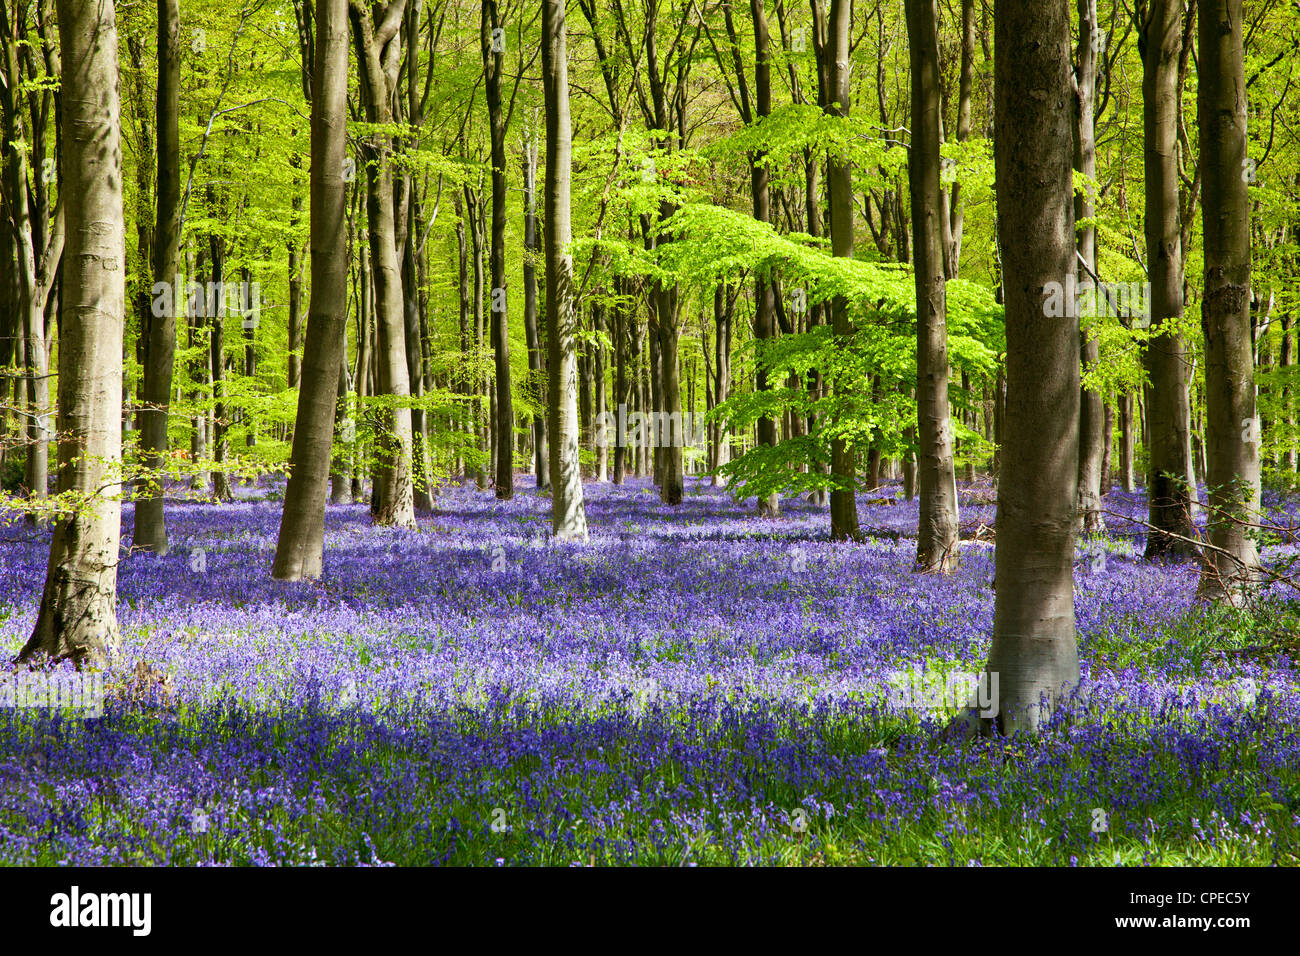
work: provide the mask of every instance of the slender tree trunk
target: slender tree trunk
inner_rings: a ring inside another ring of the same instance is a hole
[[[1125,392],[1119,397],[1120,439],[1121,462],[1120,469],[1120,481],[1124,492],[1133,492],[1136,486],[1135,477],[1135,398],[1133,392]]]
[[[754,120],[760,122],[771,113],[770,57],[770,36],[764,8],[765,0],[750,0],[755,46],[754,90],[755,94]],[[754,334],[761,344],[775,339],[777,333],[773,283],[770,277],[758,274],[755,279],[755,303]],[[770,203],[769,173],[763,152],[751,155],[750,171],[754,219],[766,223],[772,222]],[[779,440],[776,418],[766,415],[758,420],[758,444],[774,448]],[[758,501],[759,513],[772,518],[780,514],[780,496],[774,493]],[[768,391],[773,388],[767,368],[760,364],[755,371],[755,391]]]
[[[547,320],[550,468],[553,484],[553,534],[559,539],[586,541],[588,536],[580,469],[575,340],[576,326],[570,215],[571,135],[567,68],[565,0],[542,0],[542,53],[547,145],[545,194],[544,199]]]
[[[300,382],[302,357],[301,352],[303,344],[301,322],[302,282],[301,273],[302,267],[299,244],[296,238],[291,238],[288,245],[288,333],[287,384],[289,388],[297,388]],[[296,229],[299,222],[302,205],[302,199],[295,189],[292,205],[293,212],[290,222],[291,228]],[[292,163],[296,171],[301,165],[300,156],[294,155]]]
[[[830,60],[830,101],[826,110],[834,116],[848,117],[851,102],[850,67],[851,0],[831,0],[829,12],[829,32],[825,53]],[[856,480],[855,451],[840,437],[832,440],[832,472],[837,484],[831,494],[831,535],[834,540],[855,539],[860,535],[856,502]],[[849,158],[832,150],[828,158],[828,185],[830,197],[830,227],[833,255],[852,259],[854,244],[852,170]],[[847,300],[838,295],[832,302],[833,329],[836,339],[844,343],[854,332]]]
[[[620,276],[615,279],[615,290],[619,297],[613,308],[613,317],[612,340],[614,348],[615,367],[614,374],[614,415],[625,421],[627,396],[625,315],[624,297],[626,293],[624,277]],[[624,444],[625,436],[620,432],[616,437],[611,479],[615,485],[621,485],[626,471],[626,458],[628,450]]]
[[[1260,493],[1260,438],[1255,395],[1253,340],[1250,321],[1251,275],[1250,242],[1250,201],[1247,168],[1247,99],[1244,72],[1244,29],[1242,0],[1202,0],[1198,30],[1199,73],[1198,114],[1203,184],[1204,285],[1202,323],[1205,339],[1205,374],[1208,517],[1209,542],[1218,550],[1208,552],[1201,579],[1201,594],[1238,601],[1257,576],[1259,559],[1249,523],[1257,521]]]
[[[347,0],[318,0],[311,124],[311,299],[291,457],[291,465],[272,576],[280,580],[317,579],[322,572],[324,523],[337,411],[340,373],[345,357],[346,310],[348,269],[347,252],[346,195],[343,173],[346,142],[348,63]]]
[[[210,345],[210,361],[213,403],[212,455],[214,464],[212,477],[214,498],[221,501],[230,501],[233,497],[226,468],[228,452],[228,446],[226,437],[228,425],[226,397],[226,369],[224,335],[225,299],[223,292],[225,277],[225,239],[212,234],[209,239],[211,261],[211,281],[207,288],[217,290],[215,295],[205,295],[205,311],[211,324]]]
[[[1294,485],[1297,468],[1297,452],[1294,434],[1295,419],[1291,387],[1287,384],[1294,363],[1293,356],[1293,343],[1292,318],[1285,311],[1281,317],[1281,338],[1279,358],[1279,364],[1284,376],[1281,397],[1282,410],[1281,417],[1284,439],[1280,465],[1285,473],[1284,477],[1289,487]]]
[[[921,572],[948,572],[956,563],[959,524],[951,425],[949,420],[946,294],[940,168],[941,118],[937,0],[906,0],[906,13],[912,77],[912,138],[909,165],[917,314],[917,398],[919,433],[920,512],[915,569]]]
[[[1102,429],[1103,436],[1101,465],[1100,466],[1101,493],[1103,500],[1112,488],[1112,461],[1114,420],[1115,414],[1112,402],[1105,402]]]
[[[197,405],[209,396],[210,360],[210,348],[207,341],[208,333],[205,329],[205,311],[198,296],[190,296],[187,289],[186,300],[188,313],[187,346],[196,357],[190,362],[190,374],[194,386],[190,394],[190,401]],[[207,456],[208,411],[201,407],[193,417],[191,423],[191,458],[196,464]],[[193,269],[187,269],[187,273],[194,276],[200,286],[205,282],[206,247],[200,246]],[[206,471],[200,471],[191,478],[191,488],[204,494],[208,492],[209,480]]]
[[[58,432],[64,437],[58,447],[59,489],[88,496],[86,501],[54,524],[45,584],[33,633],[18,657],[25,662],[41,654],[97,664],[120,647],[120,636],[115,609],[121,509],[120,499],[122,348],[125,307],[125,227],[122,192],[116,15],[112,0],[88,3],[77,0],[57,0],[62,70],[62,143],[65,189],[78,199],[66,208],[66,253],[59,355]]]
[[[605,364],[603,347],[598,340],[592,347],[593,407],[592,411],[596,421],[604,423],[607,409],[605,382]],[[608,481],[608,451],[609,443],[607,435],[605,440],[599,443],[596,449],[597,463],[596,475],[597,481],[603,483]],[[598,334],[606,332],[606,307],[602,304],[596,304],[593,309],[593,331]]]
[[[1076,274],[1072,190],[1072,111],[1070,92],[1070,18],[1067,0],[1000,0],[995,9],[995,167],[999,205],[998,228],[1006,290],[1007,378],[1006,424],[998,489],[994,629],[986,673],[998,676],[997,713],[985,726],[995,723],[1003,732],[1034,731],[1079,680],[1073,598],[1073,534],[1077,495],[1080,374],[1077,317],[1044,319],[1049,282],[1070,288]]]
[[[958,112],[957,119],[957,139],[960,144],[970,140],[974,75],[975,23],[975,0],[962,0],[961,9],[962,17],[960,51]],[[953,182],[950,196],[941,194],[949,203],[948,214],[942,221],[945,228],[944,245],[946,278],[952,279],[958,276],[964,232],[964,204],[961,181]]]
[[[492,30],[498,27],[498,12],[496,0],[483,0],[480,37],[484,61],[486,97],[489,115],[491,145],[492,177],[490,269],[492,288],[491,336],[495,360],[495,493],[498,500],[508,500],[513,497],[514,416],[512,398],[507,302],[505,237],[507,205],[506,160],[506,119],[502,105],[501,80],[504,62],[504,44],[492,43]]]
[[[1078,253],[1093,273],[1097,272],[1097,229],[1090,221],[1095,215],[1094,184],[1096,176],[1095,94],[1100,48],[1096,0],[1076,0],[1079,22],[1078,61],[1074,77],[1075,97],[1074,168],[1089,181],[1082,193],[1075,196],[1075,218],[1082,223],[1076,232]],[[1103,436],[1105,412],[1102,394],[1094,387],[1085,387],[1081,394],[1078,508],[1078,528],[1091,534],[1104,528],[1101,512],[1103,487],[1102,463],[1105,437]],[[1094,328],[1081,331],[1081,359],[1084,372],[1092,370],[1099,360],[1099,347]]]
[[[470,242],[473,258],[473,293],[471,301],[472,308],[471,312],[475,370],[483,353],[483,304],[484,300],[483,241],[482,219],[478,195],[467,185],[465,189],[466,207],[470,222]],[[482,490],[487,488],[491,462],[490,439],[487,422],[491,420],[490,411],[485,421],[482,401],[486,392],[486,382],[484,376],[476,371],[473,377],[473,420],[477,451],[488,458],[487,466],[480,462],[474,470],[477,487]]]
[[[720,286],[715,295],[714,321],[715,327],[714,350],[714,397],[715,403],[719,404],[729,399],[731,388],[731,334],[734,305],[727,286]],[[729,431],[725,422],[717,422],[713,467],[717,469],[731,461]],[[715,475],[713,482],[714,487],[724,483],[720,475]]]
[[[355,423],[348,427],[351,419],[349,400],[348,351],[346,321],[345,320],[336,389],[335,430],[344,446],[343,450],[333,457],[330,478],[330,503],[339,505],[348,503],[350,490],[349,461],[352,457],[352,447],[354,443]]]
[[[681,387],[678,357],[679,347],[679,295],[677,286],[658,283],[656,297],[660,371],[659,377],[663,428],[657,443],[662,455],[661,500],[670,505],[680,504],[684,495],[683,442],[681,408]]]
[[[538,147],[535,130],[531,130],[525,142],[523,166],[525,222],[523,274],[525,297],[524,325],[531,378],[537,391],[536,400],[539,409],[533,416],[534,469],[537,489],[541,491],[550,489],[549,456],[547,445],[547,425],[544,356],[538,328],[536,263],[539,252],[536,209],[536,178],[538,158]]]
[[[403,306],[405,351],[410,393],[418,397],[424,394],[422,330],[421,325],[421,300],[418,258],[416,251],[419,209],[413,180],[407,197],[409,224],[403,245],[402,271],[404,296]],[[412,433],[413,502],[416,511],[428,515],[433,509],[430,468],[427,450],[427,424],[423,408],[413,407],[411,411]]]
[[[158,0],[157,162],[156,215],[152,253],[154,308],[150,317],[147,356],[144,373],[141,443],[149,476],[136,503],[134,547],[163,554],[168,551],[161,470],[168,445],[168,426],[176,342],[176,315],[184,300],[179,285],[181,210],[179,116],[180,59],[180,23],[179,0]],[[160,292],[164,308],[159,309]]]
[[[367,201],[372,279],[375,293],[377,395],[383,396],[376,442],[376,491],[379,507],[374,519],[378,525],[415,529],[412,471],[412,436],[409,374],[406,360],[403,294],[394,215],[394,171],[390,156],[391,145],[380,132],[364,144],[367,161]],[[384,125],[393,121],[392,107],[401,43],[398,34],[405,0],[394,0],[381,22],[377,27],[360,4],[353,0],[351,11],[368,123]]]
[[[1189,350],[1177,327],[1183,315],[1183,254],[1179,205],[1179,58],[1182,51],[1182,3],[1177,0],[1151,0],[1146,33],[1140,46],[1143,56],[1144,177],[1146,196],[1145,234],[1151,293],[1152,334],[1144,357],[1150,384],[1146,396],[1149,461],[1147,486],[1150,525],[1144,557],[1190,556],[1194,551],[1186,541],[1194,537],[1191,510],[1193,477],[1187,469],[1191,423],[1188,389]]]

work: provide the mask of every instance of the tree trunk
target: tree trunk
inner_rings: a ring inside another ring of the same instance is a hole
[[[402,270],[404,295],[403,304],[405,354],[410,393],[417,397],[424,394],[423,357],[419,267],[417,260],[417,231],[420,211],[413,180],[407,196],[409,224],[403,244]],[[414,406],[411,411],[412,435],[413,502],[415,510],[428,515],[433,509],[430,468],[427,446],[427,426],[425,410]]]
[[[482,219],[479,198],[470,186],[466,185],[464,190],[470,226],[470,242],[473,258],[473,292],[471,300],[472,340],[475,372],[473,376],[473,419],[476,447],[479,453],[488,457],[487,466],[481,462],[475,466],[474,472],[477,486],[480,490],[487,489],[491,455],[487,423],[490,419],[490,409],[485,421],[482,401],[486,391],[485,377],[477,371],[483,351],[483,309],[484,291]]]
[[[1191,510],[1194,477],[1188,472],[1188,448],[1191,430],[1188,385],[1189,350],[1177,327],[1183,315],[1183,254],[1179,205],[1179,58],[1182,51],[1182,3],[1177,0],[1151,0],[1146,33],[1140,46],[1143,56],[1144,172],[1146,203],[1145,235],[1151,292],[1152,334],[1144,357],[1150,384],[1146,391],[1149,525],[1144,557],[1190,556],[1195,550],[1186,542],[1194,537]]]
[[[719,404],[728,399],[731,391],[731,336],[734,302],[727,287],[721,285],[715,294],[714,322],[715,326],[714,359],[714,401]],[[730,462],[730,437],[726,423],[720,420],[716,425],[713,467],[716,469]],[[721,482],[720,476],[714,475],[713,486],[718,486]]]
[[[349,462],[352,458],[352,446],[355,441],[355,423],[348,427],[351,417],[349,398],[348,352],[346,321],[340,350],[336,392],[335,429],[346,450],[333,457],[330,476],[330,503],[340,505],[349,502],[350,487]]]
[[[764,0],[750,0],[755,42],[755,66],[754,75],[755,101],[754,120],[760,122],[770,114],[771,100],[770,67],[770,36],[764,8]],[[773,340],[777,335],[773,283],[770,277],[758,274],[755,279],[755,303],[754,336],[761,343]],[[754,219],[769,224],[772,220],[770,205],[769,173],[764,154],[760,152],[750,156],[751,185]],[[770,415],[758,419],[758,443],[770,447],[775,447],[779,439],[776,419]],[[779,516],[780,500],[779,494],[773,493],[758,502],[759,514],[771,517]],[[767,368],[760,364],[755,371],[755,387],[758,393],[772,388]]]
[[[1133,392],[1124,392],[1119,399],[1119,411],[1121,438],[1120,443],[1120,481],[1124,492],[1133,492],[1135,488],[1135,398]]]
[[[1279,463],[1284,473],[1284,480],[1289,488],[1294,485],[1297,468],[1297,452],[1294,434],[1295,420],[1291,389],[1287,383],[1294,363],[1293,356],[1293,345],[1292,318],[1285,311],[1281,317],[1281,337],[1279,357],[1279,365],[1283,374],[1283,385],[1281,389],[1281,400],[1282,410],[1280,418],[1283,426],[1283,448]]]
[[[382,396],[376,440],[376,492],[380,505],[375,518],[376,525],[415,529],[412,471],[412,437],[409,376],[406,359],[403,297],[394,212],[394,170],[390,159],[391,145],[381,131],[364,143],[367,175],[367,201],[372,279],[375,293],[377,395]],[[387,124],[394,121],[391,107],[397,74],[401,40],[397,35],[405,0],[394,0],[379,26],[373,25],[368,14],[355,2],[351,9],[368,123]]]
[[[525,297],[524,325],[531,379],[537,391],[535,398],[538,408],[533,417],[534,468],[537,490],[542,491],[550,489],[549,456],[547,445],[547,427],[544,355],[541,345],[538,325],[536,263],[539,251],[537,232],[536,201],[536,181],[538,150],[535,131],[531,131],[525,142],[523,164],[525,221],[523,273]]]
[[[1253,348],[1250,320],[1250,206],[1247,146],[1247,101],[1243,59],[1244,26],[1241,0],[1203,0],[1198,27],[1200,65],[1198,107],[1203,185],[1204,293],[1202,323],[1205,339],[1205,392],[1209,539],[1215,550],[1208,552],[1199,589],[1206,596],[1239,600],[1257,577],[1259,558],[1249,523],[1257,521],[1260,494],[1259,427],[1256,408]]]
[[[203,293],[205,302],[204,310],[211,324],[210,345],[210,361],[213,403],[212,455],[214,464],[213,473],[213,496],[220,501],[231,501],[233,496],[226,468],[228,449],[226,437],[228,428],[225,379],[226,371],[224,335],[225,297],[223,292],[225,277],[225,239],[217,235],[210,235],[211,281],[207,288],[216,290],[215,297]]]
[[[348,268],[347,253],[346,196],[343,169],[346,147],[348,30],[346,0],[318,0],[311,126],[311,298],[288,482],[272,576],[279,580],[315,579],[322,573],[324,522],[338,402],[338,386],[345,355],[346,312]]]
[[[59,356],[58,432],[64,437],[58,447],[59,490],[85,495],[87,500],[54,524],[45,584],[33,633],[18,657],[24,662],[40,655],[98,664],[121,646],[115,607],[121,509],[120,493],[122,349],[125,306],[125,226],[122,191],[116,16],[112,0],[91,4],[73,0],[57,0],[63,65],[61,118],[64,188],[77,200],[66,207],[66,251]]]
[[[1074,168],[1086,178],[1087,183],[1082,193],[1075,196],[1075,221],[1091,220],[1095,215],[1094,185],[1096,176],[1095,95],[1100,44],[1096,0],[1076,0],[1079,20],[1078,60],[1075,75],[1075,97]],[[1078,507],[1078,529],[1092,534],[1105,528],[1101,513],[1103,486],[1102,466],[1105,412],[1102,394],[1094,387],[1085,387],[1081,393]],[[1078,253],[1093,273],[1097,272],[1097,231],[1094,224],[1079,225],[1076,235]],[[1099,360],[1099,345],[1092,327],[1081,331],[1081,362],[1085,372],[1094,368]],[[1089,320],[1090,326],[1098,321],[1095,317]],[[1094,294],[1099,297],[1103,294],[1099,288]]]
[[[626,337],[624,326],[626,320],[625,315],[624,298],[626,294],[625,279],[619,275],[615,280],[615,290],[618,296],[613,308],[612,331],[611,331],[615,362],[613,403],[615,417],[625,421],[627,400]],[[613,459],[611,481],[616,485],[621,485],[626,471],[626,457],[625,436],[621,432],[616,438]]]
[[[498,27],[497,0],[483,0],[480,36],[484,62],[486,99],[489,113],[492,169],[490,272],[492,289],[491,336],[495,360],[495,493],[498,500],[508,500],[513,497],[514,415],[513,411],[507,303],[505,239],[507,204],[506,161],[506,118],[502,107],[501,80],[504,58],[504,44],[492,43],[492,30]]]
[[[670,505],[680,504],[684,496],[683,449],[684,436],[682,431],[680,374],[678,358],[679,326],[679,295],[677,286],[656,282],[657,335],[660,371],[659,378],[662,417],[660,421],[664,424],[655,447],[661,450],[663,470],[660,484],[661,500]]]
[[[302,354],[302,331],[301,324],[302,280],[301,273],[302,267],[299,245],[295,237],[290,239],[288,246],[288,303],[287,384],[289,388],[296,388],[300,385]],[[290,222],[291,229],[297,229],[303,202],[295,187],[295,194],[292,201],[293,212]],[[292,160],[295,171],[301,167],[300,157],[295,155]]]
[[[997,514],[994,633],[986,673],[998,676],[997,715],[986,722],[1008,733],[1023,730],[1033,733],[1079,681],[1072,580],[1077,486],[1080,375],[1077,316],[1045,321],[1045,299],[1049,282],[1070,289],[1076,273],[1072,193],[1072,111],[1070,92],[1070,19],[1067,0],[1000,0],[995,9],[995,157],[998,223],[1006,301],[1007,399]]]
[[[603,423],[607,411],[604,350],[601,341],[593,342],[591,359],[593,392],[592,397],[593,404],[592,413],[596,422]],[[608,450],[609,442],[606,435],[606,440],[600,442],[595,450],[597,458],[596,479],[602,483],[608,481]],[[593,308],[593,330],[598,336],[606,331],[606,307],[598,302]]]
[[[949,571],[955,566],[958,543],[958,510],[951,424],[949,419],[946,293],[940,170],[941,119],[937,0],[906,0],[906,13],[912,77],[912,138],[909,164],[917,318],[917,399],[919,434],[920,513],[914,570],[928,573]]]
[[[830,59],[830,100],[826,110],[834,116],[848,117],[851,102],[850,67],[851,0],[831,0],[829,12],[829,35],[824,54]],[[856,539],[860,534],[856,502],[856,481],[855,452],[841,437],[832,440],[832,472],[837,484],[831,494],[831,535],[834,540]],[[833,256],[853,258],[854,246],[852,171],[849,158],[832,150],[828,157],[828,185],[830,200],[830,227]],[[845,296],[836,296],[832,303],[833,331],[838,342],[844,343],[854,332]]]
[[[544,197],[547,322],[550,466],[553,484],[553,533],[557,539],[585,541],[588,537],[579,459],[579,445],[573,261],[568,248],[571,241],[570,204],[571,160],[571,135],[567,68],[565,0],[542,0],[542,56],[547,145],[545,193]]]
[[[165,554],[168,550],[161,471],[168,444],[168,424],[176,340],[176,314],[183,301],[179,283],[181,211],[179,114],[180,58],[180,23],[179,0],[158,0],[157,160],[156,215],[152,252],[154,304],[149,323],[143,389],[144,408],[141,417],[141,444],[147,476],[136,504],[134,548]],[[160,292],[164,308],[158,309]]]

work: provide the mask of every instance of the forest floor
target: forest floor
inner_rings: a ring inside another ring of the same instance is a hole
[[[1143,564],[1140,525],[1111,516],[1107,534],[1080,543],[1075,604],[1087,696],[1061,712],[1038,739],[945,739],[935,733],[957,709],[914,692],[935,686],[915,677],[979,672],[989,648],[993,602],[990,489],[963,487],[961,567],[945,578],[910,573],[918,509],[893,488],[859,500],[866,543],[830,544],[826,512],[793,500],[774,521],[691,478],[683,505],[670,510],[646,481],[586,486],[590,545],[549,543],[549,500],[526,488],[508,503],[456,485],[414,534],[372,528],[364,505],[329,508],[324,576],[317,583],[281,584],[269,579],[280,502],[253,496],[229,505],[169,503],[170,555],[125,555],[118,574],[123,655],[110,669],[105,716],[89,720],[33,709],[0,708],[0,863],[341,864],[1241,864],[1300,863],[1300,603],[1274,593],[1249,612],[1196,604],[1196,566]],[[0,528],[0,654],[11,658],[32,629],[49,540],[18,522]],[[1142,498],[1115,492],[1110,509],[1141,518]],[[1270,501],[1294,522],[1300,501]]]

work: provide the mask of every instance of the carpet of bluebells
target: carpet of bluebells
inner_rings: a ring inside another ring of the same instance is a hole
[[[277,489],[245,490],[235,504],[169,503],[170,555],[123,552],[118,579],[123,655],[109,666],[107,710],[98,720],[36,709],[0,709],[0,863],[228,865],[991,864],[1115,865],[1300,863],[1300,605],[1278,586],[1249,611],[1197,604],[1195,565],[1142,563],[1142,498],[1114,492],[1107,534],[1079,542],[1075,601],[1086,692],[1036,738],[960,738],[939,734],[951,712],[902,705],[886,691],[898,674],[978,671],[989,650],[993,605],[992,492],[985,486],[963,488],[961,568],[947,577],[911,573],[918,508],[894,489],[859,500],[865,543],[831,544],[826,511],[790,498],[776,521],[692,478],[682,506],[664,506],[648,482],[586,486],[591,544],[554,544],[548,539],[550,501],[527,488],[507,503],[471,487],[448,487],[415,533],[372,528],[366,505],[329,507],[323,578],[290,585],[269,578],[280,514]],[[0,528],[0,653],[9,659],[31,633],[49,538],[17,521]],[[1300,502],[1267,498],[1273,515],[1295,524]],[[131,683],[139,663],[166,679]],[[123,519],[123,549],[131,545],[131,506]]]

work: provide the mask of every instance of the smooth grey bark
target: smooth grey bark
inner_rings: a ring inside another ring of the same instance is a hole
[[[168,426],[176,343],[176,312],[184,306],[179,281],[181,226],[181,184],[179,122],[180,52],[180,21],[179,0],[157,0],[158,79],[156,105],[157,182],[155,191],[156,211],[151,264],[155,291],[170,290],[170,294],[162,296],[163,314],[150,314],[143,387],[144,407],[141,416],[141,443],[148,479],[136,503],[134,548],[165,554],[168,550],[161,471],[168,444]],[[155,296],[153,312],[158,312],[159,298]]]
[[[911,68],[912,137],[908,165],[910,183],[917,318],[917,406],[918,414],[920,507],[915,570],[928,573],[951,571],[956,564],[959,526],[952,430],[949,415],[944,220],[940,174],[941,116],[937,0],[905,0]]]
[[[378,506],[374,521],[379,525],[415,530],[410,382],[406,358],[403,295],[394,212],[394,172],[391,160],[391,144],[381,132],[362,143],[367,160],[367,205],[372,279],[375,291],[376,365],[376,394],[383,404],[377,417],[375,488]],[[375,21],[360,0],[351,0],[350,9],[368,123],[391,124],[401,47],[399,34],[406,0],[395,0],[386,7],[377,8]]]
[[[850,68],[851,0],[831,0],[829,11],[829,28],[824,53],[830,60],[829,71],[830,98],[825,109],[833,116],[848,117],[851,101]],[[842,438],[834,438],[831,450],[831,471],[838,485],[831,493],[831,535],[833,540],[856,539],[860,534],[856,500],[856,476],[855,453]],[[838,257],[853,258],[854,252],[852,170],[848,157],[837,155],[832,151],[828,157],[827,179],[830,202],[830,226],[832,253]],[[833,333],[838,341],[845,342],[854,332],[846,298],[838,295],[832,302]]]
[[[586,541],[588,536],[579,459],[579,424],[578,420],[573,259],[570,250],[571,133],[567,65],[565,0],[542,0],[542,63],[547,145],[544,201],[548,367],[550,464],[553,485],[552,529],[556,539]]]
[[[1151,295],[1151,334],[1144,357],[1149,381],[1145,398],[1147,421],[1149,530],[1145,550],[1146,559],[1191,555],[1193,477],[1189,470],[1191,419],[1188,391],[1190,352],[1179,327],[1184,310],[1184,253],[1179,198],[1179,63],[1184,47],[1181,0],[1152,0],[1139,47],[1143,63],[1144,178],[1146,210],[1145,235]]]
[[[1198,115],[1201,171],[1203,179],[1204,290],[1201,320],[1205,338],[1205,384],[1208,510],[1207,525],[1212,548],[1207,552],[1198,589],[1203,596],[1240,601],[1258,577],[1259,557],[1250,523],[1256,522],[1260,500],[1260,432],[1256,406],[1253,343],[1250,318],[1251,278],[1250,207],[1247,142],[1247,97],[1244,70],[1244,26],[1241,0],[1202,0],[1198,31],[1199,74]]]
[[[125,223],[123,206],[116,14],[113,1],[59,0],[57,5],[62,61],[62,143],[65,189],[79,200],[66,206],[66,256],[61,303],[58,395],[59,492],[75,492],[86,498],[54,523],[45,582],[34,629],[17,658],[24,662],[41,655],[97,665],[121,646],[115,607],[121,512],[121,427],[122,351],[125,308]]]
[[[322,573],[324,524],[337,411],[340,370],[344,361],[348,267],[347,252],[346,195],[343,167],[346,150],[348,62],[348,0],[318,0],[311,124],[310,246],[311,294],[288,482],[272,574],[278,580],[316,579]]]
[[[983,726],[1033,733],[1080,681],[1073,600],[1074,525],[1077,489],[1080,376],[1077,316],[1047,319],[1045,306],[1049,282],[1068,288],[1076,273],[1072,176],[1072,110],[1070,72],[1070,16],[1067,0],[1000,0],[995,9],[995,155],[998,225],[1005,293],[1007,348],[1006,368],[1007,390],[1001,468],[998,484],[994,630],[986,672],[998,675],[997,714]]]

